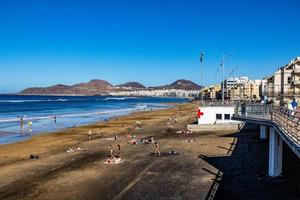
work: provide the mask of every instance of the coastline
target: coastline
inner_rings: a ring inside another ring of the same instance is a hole
[[[26,140],[33,135],[40,134],[46,132],[53,132],[75,126],[79,126],[86,125],[100,121],[106,121],[113,117],[126,115],[133,112],[170,107],[170,102],[178,103],[189,101],[186,99],[180,100],[173,98],[169,99],[165,98],[136,98],[130,97],[126,98],[120,97],[77,97],[45,97],[26,97],[10,96],[2,99],[1,101],[1,105],[8,114],[0,119],[0,144],[11,143],[22,140]],[[24,116],[23,119],[25,123],[23,135],[20,134],[20,120],[19,115]],[[15,106],[15,112],[10,113],[10,107]],[[33,122],[33,128],[29,129],[28,122]],[[58,119],[54,122],[52,119],[53,115]],[[84,107],[88,109],[78,109]],[[32,111],[31,113],[31,105],[33,106]],[[23,107],[29,105],[23,110]]]
[[[27,146],[27,143],[39,142],[43,142],[44,138],[58,137],[60,139],[70,136],[75,133],[80,133],[77,135],[83,136],[86,131],[86,136],[90,128],[95,135],[95,138],[98,138],[110,136],[115,132],[119,132],[119,133],[123,134],[138,120],[145,115],[152,115],[160,111],[168,113],[173,110],[175,110],[180,106],[193,105],[193,103],[182,103],[184,104],[176,103],[160,103],[167,105],[172,106],[168,108],[155,109],[151,110],[135,110],[123,115],[113,116],[106,121],[88,123],[88,124],[67,128],[51,131],[41,132],[31,136],[28,138],[19,141],[3,144],[0,145],[0,157],[3,156],[1,150],[11,148],[8,146],[14,146],[23,145]],[[108,127],[113,125],[116,120],[121,120],[125,121],[123,127],[119,127],[116,129],[113,127]],[[99,130],[96,130],[98,126]],[[129,119],[134,119],[133,121]],[[81,137],[79,140],[80,141]],[[0,164],[1,166],[1,161]]]

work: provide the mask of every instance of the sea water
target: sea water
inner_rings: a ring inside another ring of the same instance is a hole
[[[177,103],[189,101],[187,99],[173,98],[141,97],[122,97],[100,96],[38,96],[28,95],[24,96],[16,95],[0,95],[0,144],[4,144],[27,139],[36,134],[68,128],[70,127],[83,125],[99,121],[104,121],[114,117],[128,114],[135,111],[139,111],[155,109],[160,109],[170,107],[165,103]],[[21,131],[20,120],[22,117],[24,121],[22,132]],[[32,127],[30,128],[29,122],[32,122]]]

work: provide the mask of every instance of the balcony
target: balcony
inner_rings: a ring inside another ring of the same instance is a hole
[[[294,68],[293,73],[296,74],[300,74],[300,65],[295,65]]]
[[[297,80],[293,81],[293,85],[297,87],[300,87],[300,80],[299,79],[295,79]]]

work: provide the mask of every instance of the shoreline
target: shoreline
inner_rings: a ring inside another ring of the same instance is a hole
[[[92,103],[91,108],[86,110],[82,109],[80,111],[77,105],[82,102],[75,99],[74,102],[75,107],[74,111],[65,112],[63,109],[58,110],[57,113],[51,112],[50,113],[44,112],[39,115],[24,112],[24,127],[23,134],[21,134],[19,118],[17,117],[13,117],[3,118],[0,123],[1,127],[0,132],[0,145],[26,140],[34,135],[39,135],[48,132],[54,132],[67,129],[76,126],[80,126],[92,124],[101,121],[105,121],[115,117],[127,115],[131,113],[147,110],[163,109],[175,105],[180,102],[188,102],[187,98],[184,100],[170,99],[158,98],[158,100],[144,99],[131,101],[123,98],[121,99],[116,99],[116,101],[108,102],[107,105],[113,105],[113,106],[105,108],[106,103],[100,103],[105,106],[99,106],[99,102],[112,99],[115,100],[113,97],[109,97],[98,99],[97,96],[95,101],[94,98],[89,99]],[[53,103],[48,103],[49,100],[58,101],[55,99],[48,99],[45,97],[41,100],[41,105],[48,105],[53,107]],[[124,100],[125,103],[128,102],[128,106],[123,103],[125,106],[118,106],[119,102],[122,104],[123,101],[118,100]],[[32,129],[27,124],[32,121],[34,125]],[[58,120],[53,123],[52,117],[55,115]],[[66,96],[67,100],[63,99],[61,101],[71,101],[73,100],[70,96],[70,100]],[[28,106],[32,98],[28,99],[24,97],[25,102],[29,101]],[[41,98],[36,97],[31,101],[36,101]],[[73,103],[69,103],[70,107],[72,108]],[[18,107],[22,103],[17,103]],[[42,101],[47,101],[47,104],[46,104]],[[66,105],[62,103],[58,105]],[[14,114],[18,116],[18,113]]]
[[[180,103],[159,103],[162,105],[168,105],[168,107],[163,108],[133,109],[134,110],[127,109],[129,110],[119,112],[117,115],[113,115],[111,112],[111,116],[109,116],[103,120],[101,121],[96,120],[92,120],[89,122],[85,123],[83,122],[77,126],[75,123],[75,128],[82,128],[87,126],[87,127],[96,125],[100,123],[104,123],[119,117],[133,115],[131,114],[142,112],[154,111],[168,109],[176,107]],[[15,141],[11,141],[3,143],[0,143],[0,146],[8,144],[12,144],[20,142],[29,140],[34,137],[37,136],[47,134],[54,134],[57,132],[67,131],[67,132],[73,129],[74,129],[74,127],[68,126],[64,127],[60,127],[62,128],[57,127],[57,129],[50,130],[44,131],[30,132],[26,131],[24,135],[21,135],[21,133],[13,132],[9,132],[1,131],[0,129],[0,134],[7,134],[5,135],[13,134],[17,135],[22,138],[24,139],[20,139]],[[24,122],[30,121],[30,119],[25,119]],[[51,115],[47,118],[51,119]],[[118,112],[114,112],[112,113],[116,113]],[[107,114],[109,113],[105,113],[103,114]]]
[[[159,111],[168,112],[168,110],[176,109],[180,106],[192,105],[195,103],[160,103],[162,104],[166,104],[170,106],[169,108],[159,108],[151,110],[136,110],[123,115],[119,115],[110,117],[107,121],[97,121],[82,125],[74,127],[68,127],[61,129],[50,131],[43,131],[32,135],[28,138],[21,140],[9,143],[0,144],[0,152],[1,152],[1,148],[6,147],[12,145],[16,145],[20,144],[29,143],[32,141],[37,140],[44,137],[49,137],[53,136],[54,137],[58,135],[63,136],[69,135],[70,133],[78,131],[81,132],[85,130],[87,134],[87,129],[94,129],[98,126],[99,126],[101,130],[101,126],[106,127],[106,124],[113,124],[115,120],[123,120],[123,118],[134,118],[138,116],[136,115],[143,114],[150,114],[148,115],[154,114]],[[109,130],[109,131],[105,133],[99,132],[103,136],[107,136],[116,131]],[[130,128],[127,126],[123,126],[125,127],[119,128],[118,132],[124,132],[125,129]],[[128,125],[131,126],[132,124]],[[0,155],[1,158],[1,153]]]

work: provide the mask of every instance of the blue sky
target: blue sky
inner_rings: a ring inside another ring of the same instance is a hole
[[[229,53],[233,55],[226,60],[226,70],[227,76],[236,65],[237,69],[236,75],[246,75],[252,78],[261,78],[268,75],[300,54],[300,22],[299,1],[295,0],[270,1],[258,0],[208,0],[204,1],[174,0],[121,0],[117,1],[69,0],[44,0],[28,1],[2,0],[0,6],[0,92],[15,92],[26,87],[35,86],[47,86],[59,83],[70,84],[88,81],[95,78],[104,79],[114,84],[135,80],[149,86],[165,84],[180,78],[185,78],[200,83],[200,71],[199,56],[200,52],[205,51],[205,85],[220,81],[220,75],[215,75],[223,53]]]

